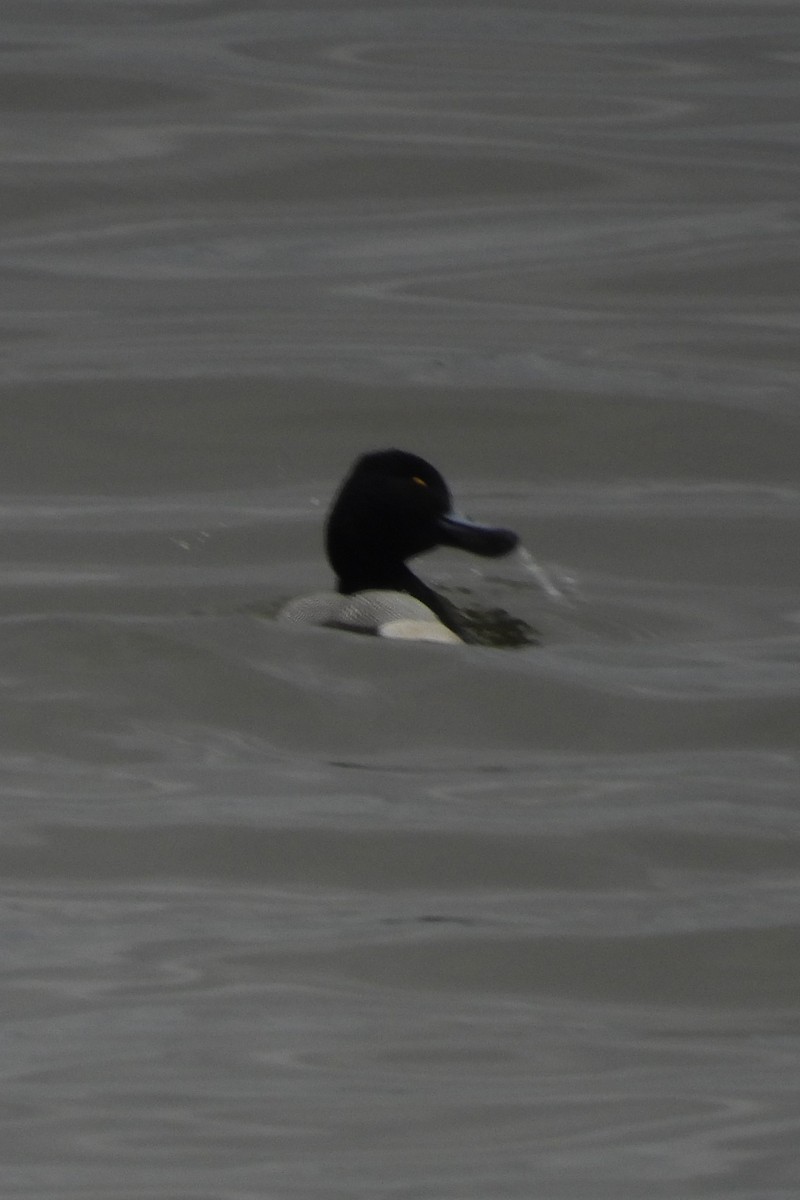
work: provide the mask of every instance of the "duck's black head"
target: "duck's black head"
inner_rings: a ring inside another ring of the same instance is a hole
[[[337,577],[338,591],[347,594],[369,589],[399,590],[412,594],[430,607],[450,628],[455,628],[449,606],[410,571],[405,560],[441,545],[456,546],[486,557],[506,554],[516,546],[519,538],[509,530],[474,524],[452,512],[450,492],[441,474],[425,460],[408,452],[391,449],[367,454],[358,459],[336,496],[328,518],[326,534],[327,556]]]

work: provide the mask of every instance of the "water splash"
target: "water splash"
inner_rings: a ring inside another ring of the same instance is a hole
[[[532,576],[535,581],[551,600],[560,604],[572,604],[572,594],[575,589],[575,581],[567,576],[562,581],[566,590],[558,587],[549,574],[535,559],[527,549],[520,545],[515,552],[518,563],[528,575]]]

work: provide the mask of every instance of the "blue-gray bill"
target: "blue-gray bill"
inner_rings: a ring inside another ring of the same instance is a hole
[[[451,512],[438,518],[438,526],[441,532],[441,544],[460,548],[484,557],[498,557],[509,553],[516,548],[519,542],[518,535],[508,529],[483,525]]]

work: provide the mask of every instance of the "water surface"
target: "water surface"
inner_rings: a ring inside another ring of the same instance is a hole
[[[10,1200],[241,1200],[253,1197],[466,1200],[787,1200],[797,1194],[799,1035],[800,440],[796,297],[800,19],[790,3],[608,0],[486,6],[226,3],[29,0],[6,4],[0,97],[0,245],[2,382],[0,639],[3,1102],[0,1111],[3,1193]],[[549,596],[515,560],[480,561],[440,551],[419,568],[457,603],[501,608],[539,629],[543,644],[514,650],[387,643],[325,630],[286,630],[273,617],[288,597],[329,584],[320,527],[329,496],[357,453],[395,444],[431,458],[473,516],[513,527],[565,597]]]

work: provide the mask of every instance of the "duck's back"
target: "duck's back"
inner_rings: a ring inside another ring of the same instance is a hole
[[[315,593],[290,601],[279,614],[279,619],[287,623],[334,627],[369,633],[384,637],[459,643],[460,638],[443,624],[429,608],[413,596],[400,592],[374,589],[346,595],[331,591]]]

